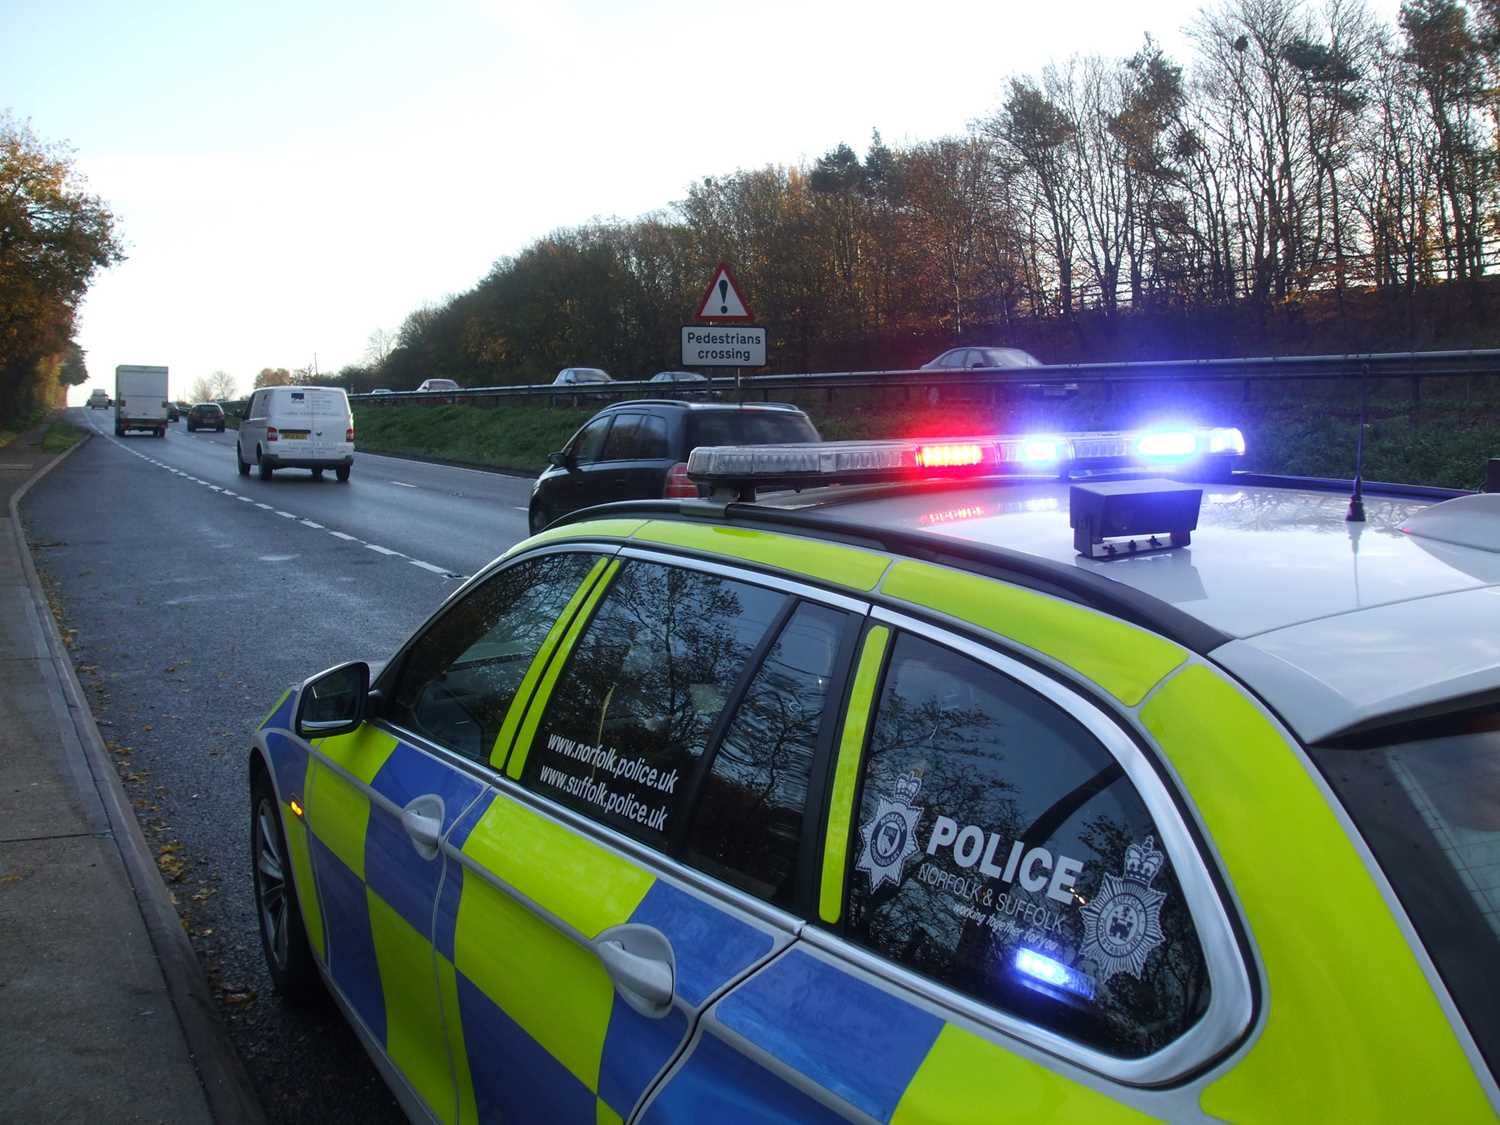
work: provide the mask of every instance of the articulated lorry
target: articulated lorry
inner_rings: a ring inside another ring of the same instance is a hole
[[[122,436],[129,430],[149,430],[157,437],[165,437],[169,413],[168,368],[164,366],[121,365],[116,367],[115,418],[115,435]]]

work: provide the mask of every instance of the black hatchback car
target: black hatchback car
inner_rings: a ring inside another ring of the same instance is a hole
[[[602,410],[573,435],[563,450],[547,455],[550,465],[534,483],[529,509],[529,526],[534,533],[566,513],[593,505],[622,500],[699,496],[699,489],[687,476],[688,453],[699,446],[780,444],[821,440],[808,415],[789,403],[730,404],[646,399],[617,403]]]
[[[206,402],[195,404],[187,410],[186,428],[190,433],[200,429],[211,429],[222,433],[225,429],[225,412],[218,403]]]

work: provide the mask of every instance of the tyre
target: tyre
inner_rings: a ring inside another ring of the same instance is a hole
[[[268,481],[272,480],[274,469],[265,459],[259,459],[259,475],[261,480]]]
[[[123,437],[125,433],[124,429],[121,426],[117,425],[114,428],[115,436],[119,437]]]
[[[263,951],[275,991],[291,1004],[303,1004],[317,994],[318,976],[301,914],[276,797],[264,772],[257,770],[252,787],[251,862],[255,907]]]
[[[321,480],[323,476],[323,468],[315,468],[311,470],[313,478]]]
[[[216,427],[216,432],[221,433],[225,432],[225,426],[221,424]]]
[[[337,480],[340,482],[348,482],[351,474],[352,466],[338,466],[335,470]]]
[[[241,477],[247,477],[250,472],[251,466],[242,459],[240,455],[238,443],[236,444],[236,457],[238,472]]]
[[[195,432],[195,427],[189,422],[186,427],[186,431],[190,434]]]

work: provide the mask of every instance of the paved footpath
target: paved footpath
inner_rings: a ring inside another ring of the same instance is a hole
[[[252,1086],[215,1010],[209,989],[103,744],[40,585],[16,514],[20,497],[33,481],[60,459],[42,452],[42,426],[0,448],[0,1122],[154,1122],[256,1125],[263,1120]]]

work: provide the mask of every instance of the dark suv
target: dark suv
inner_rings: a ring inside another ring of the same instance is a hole
[[[700,446],[759,445],[821,440],[809,417],[797,407],[783,403],[725,404],[646,399],[618,403],[601,410],[570,439],[563,450],[547,455],[550,465],[535,481],[529,508],[530,528],[534,533],[564,514],[596,504],[631,499],[699,496],[699,488],[686,477],[689,450]]]
[[[192,405],[187,412],[187,431],[193,432],[199,429],[211,429],[222,433],[225,429],[225,412],[219,404],[214,402],[203,402]]]

